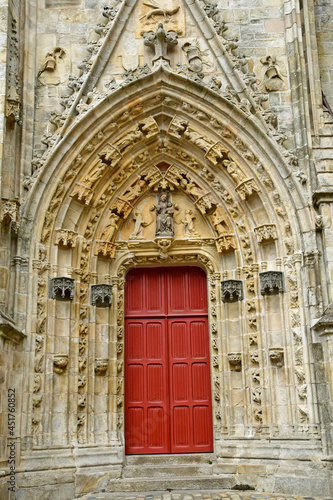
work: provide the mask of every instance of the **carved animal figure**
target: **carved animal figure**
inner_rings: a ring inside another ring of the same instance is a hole
[[[143,2],[143,5],[145,5],[152,9],[151,11],[147,13],[140,17],[140,20],[145,18],[147,22],[150,18],[153,22],[154,21],[156,16],[163,16],[165,21],[169,21],[171,17],[179,11],[180,7],[181,6],[178,6],[174,8],[164,8],[160,6],[156,3],[156,2],[153,1],[149,2]]]

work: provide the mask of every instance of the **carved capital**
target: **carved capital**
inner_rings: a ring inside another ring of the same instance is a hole
[[[123,216],[124,219],[126,219],[132,211],[133,210],[133,206],[127,201],[119,197],[117,197],[113,204],[110,211],[114,211]]]
[[[183,118],[176,115],[174,117],[169,125],[167,133],[171,136],[176,138],[179,139],[181,138],[189,123],[188,121]]]
[[[227,280],[221,282],[221,286],[222,300],[224,302],[232,302],[239,301],[243,299],[243,288],[242,281],[240,280]]]
[[[118,149],[114,146],[108,143],[98,155],[101,158],[107,161],[110,165],[112,167],[116,166],[122,157],[122,155]]]
[[[74,279],[66,277],[57,277],[50,280],[49,286],[50,298],[55,299],[66,299],[73,300],[74,296]]]
[[[145,138],[148,139],[155,136],[159,133],[159,128],[155,120],[152,116],[148,116],[148,117],[138,123],[142,126],[141,127],[142,131],[146,134]]]
[[[113,295],[112,292],[112,285],[106,284],[101,284],[97,285],[92,285],[91,288],[91,304],[98,307],[107,307],[111,306],[112,302]]]
[[[83,184],[79,183],[77,183],[74,187],[74,188],[70,196],[74,198],[76,196],[77,200],[87,205],[89,205],[94,193],[90,188]]]
[[[325,310],[321,318],[317,321],[313,327],[313,330],[317,332],[320,335],[331,335],[333,338],[333,303],[331,303]]]
[[[260,290],[262,295],[268,295],[275,294],[283,292],[283,273],[278,271],[266,271],[268,272],[259,273],[260,283]]]
[[[19,331],[16,326],[14,320],[1,310],[0,312],[0,336],[7,340],[11,341],[17,344],[23,340],[26,336],[23,332]]]
[[[198,199],[195,203],[195,204],[200,211],[203,215],[212,213],[216,210],[217,206],[217,202],[215,200],[213,196],[209,191],[208,193],[206,193]]]

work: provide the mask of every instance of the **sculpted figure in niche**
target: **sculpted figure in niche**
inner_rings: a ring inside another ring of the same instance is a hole
[[[152,209],[156,209],[156,236],[174,236],[174,206],[171,201],[169,201],[167,192],[162,192],[160,196],[158,204]]]
[[[138,126],[136,127],[130,131],[128,133],[123,139],[119,141],[116,145],[119,151],[122,152],[143,138],[143,134],[140,130]]]
[[[188,60],[189,64],[189,69],[194,72],[198,73],[202,72],[203,68],[203,64],[199,46],[198,45],[198,41],[195,42],[197,43],[185,42],[182,46],[182,48],[187,55]]]
[[[212,142],[210,141],[199,133],[189,128],[185,131],[184,136],[186,138],[192,143],[201,149],[207,152],[212,145]]]
[[[219,237],[220,236],[224,234],[227,233],[229,228],[224,215],[225,214],[221,213],[221,209],[218,208],[213,214],[212,217],[212,222],[215,229]]]
[[[107,225],[104,229],[101,235],[101,239],[105,241],[111,241],[111,240],[115,233],[118,227],[118,224],[119,216],[113,213],[111,213],[109,221]]]
[[[151,222],[146,222],[143,218],[143,213],[139,209],[135,209],[137,210],[134,210],[133,220],[135,220],[135,224],[133,232],[130,234],[129,239],[132,240],[145,239],[143,233],[143,228],[147,227]]]
[[[192,210],[188,208],[185,212],[185,216],[183,221],[182,222],[184,225],[184,236],[191,237],[198,237],[199,235],[195,229],[194,226],[194,222],[193,222],[196,218],[193,214]]]
[[[130,202],[137,198],[142,192],[145,186],[145,182],[144,180],[140,180],[133,185],[134,186],[129,187],[121,197],[122,199],[127,201]]]
[[[237,166],[236,163],[230,160],[225,160],[224,159],[223,164],[227,169],[228,174],[229,174],[236,183],[237,185],[241,183],[244,179],[245,177]]]
[[[180,183],[181,187],[186,190],[185,191],[193,196],[198,197],[202,196],[205,192],[201,189],[199,187],[193,180],[190,176],[187,176],[187,178],[183,178]]]

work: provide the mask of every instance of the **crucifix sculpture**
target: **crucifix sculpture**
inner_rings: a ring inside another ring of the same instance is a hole
[[[160,60],[164,60],[170,63],[170,60],[167,56],[167,50],[169,46],[176,45],[178,44],[178,37],[177,33],[170,31],[166,32],[163,27],[163,23],[159,23],[156,32],[154,33],[151,32],[143,34],[144,40],[144,45],[149,46],[154,48],[155,52],[155,56],[153,59],[153,64]]]

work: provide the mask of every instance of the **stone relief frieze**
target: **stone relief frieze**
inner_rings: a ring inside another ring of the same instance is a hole
[[[143,32],[152,32],[156,29],[158,24],[162,22],[167,26],[169,30],[179,35],[183,33],[185,26],[184,13],[179,0],[172,0],[171,2],[166,0],[161,0],[158,2],[153,0],[149,2],[142,2],[139,8],[140,12],[139,17],[140,22],[138,30],[140,34]]]

